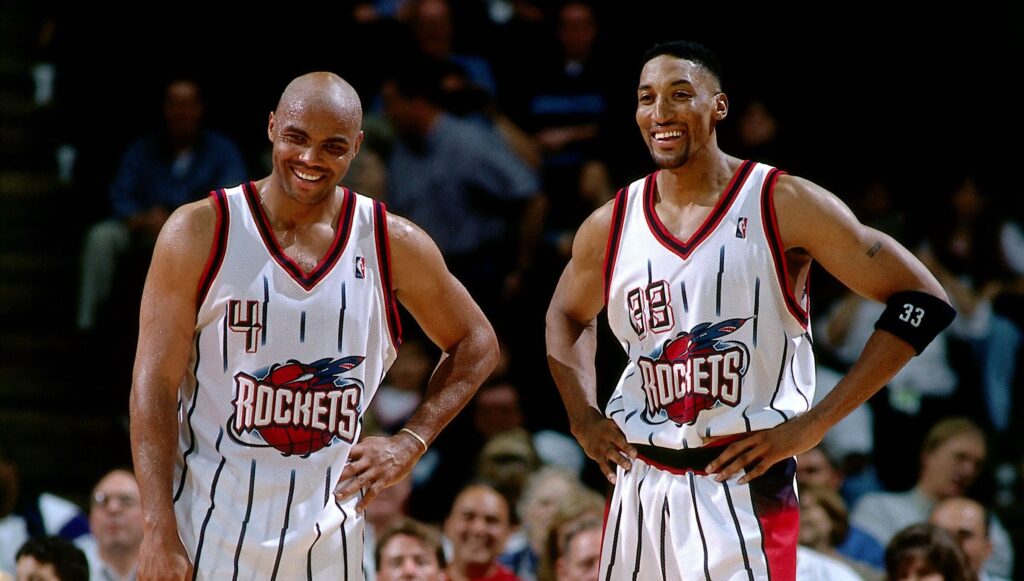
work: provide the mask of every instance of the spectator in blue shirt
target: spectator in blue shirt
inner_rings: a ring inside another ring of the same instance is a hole
[[[202,127],[203,104],[197,82],[179,78],[168,85],[163,106],[165,125],[162,130],[145,136],[132,144],[124,153],[109,192],[114,216],[91,227],[85,236],[77,323],[80,330],[87,331],[94,328],[99,307],[109,298],[119,259],[133,247],[151,248],[160,229],[171,212],[180,205],[200,198],[213,189],[235,185],[246,179],[247,173],[239,150],[235,143],[225,136]]]

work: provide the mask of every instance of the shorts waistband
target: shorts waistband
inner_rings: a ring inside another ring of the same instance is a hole
[[[632,444],[638,453],[638,457],[645,462],[660,469],[679,474],[690,472],[701,475],[706,474],[705,467],[715,459],[733,442],[745,438],[748,434],[738,434],[734,437],[728,437],[711,446],[680,449],[674,449],[642,444]]]

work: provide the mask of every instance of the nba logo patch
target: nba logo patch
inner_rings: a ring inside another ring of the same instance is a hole
[[[365,278],[365,258],[361,256],[357,256],[355,259],[355,274],[356,278],[361,279]]]
[[[745,238],[747,230],[747,223],[748,219],[746,217],[742,217],[738,219],[736,233],[736,238]]]

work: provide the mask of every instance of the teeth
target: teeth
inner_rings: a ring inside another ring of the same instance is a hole
[[[682,131],[672,131],[670,132],[656,132],[654,135],[655,139],[666,139],[676,137],[682,137]]]
[[[313,174],[308,174],[294,169],[294,173],[299,177],[304,180],[311,181],[315,181],[319,180],[322,176],[318,176]]]

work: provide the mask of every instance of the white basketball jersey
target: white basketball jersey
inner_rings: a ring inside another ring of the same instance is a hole
[[[618,424],[630,442],[676,449],[700,446],[704,437],[736,434],[773,427],[809,409],[813,396],[813,358],[805,292],[798,300],[788,288],[785,257],[774,214],[772,191],[781,171],[748,160],[739,167],[714,209],[687,242],[679,240],[663,225],[654,208],[657,197],[656,173],[631,184],[617,194],[605,264],[605,292],[610,326],[629,356],[629,362],[606,407],[606,414]]]
[[[400,333],[390,277],[384,205],[345,189],[333,244],[313,271],[305,273],[280,247],[252,183],[213,193],[218,224],[211,256],[201,282],[192,362],[180,392],[179,455],[175,469],[174,500],[179,533],[200,579],[362,579],[362,517],[353,510],[357,499],[339,505],[333,494],[351,447],[360,435],[362,414],[395,356]]]

